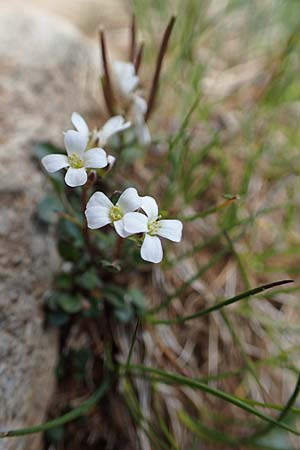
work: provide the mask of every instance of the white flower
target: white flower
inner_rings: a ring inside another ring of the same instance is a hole
[[[145,116],[147,109],[147,103],[142,97],[138,95],[133,95],[133,112],[135,119],[137,137],[141,145],[147,145],[151,143],[151,137],[149,129],[145,121]]]
[[[137,87],[139,83],[139,78],[136,74],[134,64],[127,62],[115,61],[113,64],[113,70],[117,83],[122,95],[127,99],[130,99],[132,94]]]
[[[97,138],[100,146],[105,146],[111,137],[115,134],[119,132],[123,131],[127,129],[131,126],[131,124],[128,120],[127,123],[124,118],[122,116],[118,115],[113,117],[108,120],[100,130],[97,130],[93,132],[93,136],[96,141]]]
[[[95,140],[98,139],[98,142],[101,147],[105,146],[111,137],[115,134],[127,129],[132,125],[128,120],[127,123],[122,116],[118,115],[109,119],[100,130],[93,130],[93,137]],[[87,142],[91,133],[85,120],[78,113],[74,112],[71,117],[72,123],[76,130],[85,137]]]
[[[64,140],[65,146],[67,151],[67,155],[57,154],[48,155],[42,158],[42,163],[46,170],[51,173],[55,172],[63,168],[68,168],[65,177],[65,181],[68,186],[73,187],[84,185],[87,180],[87,173],[86,169],[92,168],[93,169],[103,168],[107,166],[107,156],[105,151],[101,148],[93,148],[86,151],[87,142],[88,138],[86,134],[74,130],[70,130],[65,133]]]
[[[141,207],[147,215],[137,212],[130,212],[125,215],[123,221],[125,230],[128,234],[145,233],[144,239],[141,249],[141,257],[146,261],[157,263],[161,262],[163,256],[163,252],[161,242],[158,236],[166,238],[174,242],[180,242],[182,235],[182,222],[178,220],[159,220],[157,203],[152,197],[146,196],[142,198]]]
[[[137,138],[141,145],[148,145],[151,141],[151,137],[149,129],[145,121],[145,116],[147,109],[147,102],[139,95],[136,92],[140,80],[136,74],[134,65],[131,63],[117,61],[113,63],[113,69],[118,86],[124,98],[131,104],[134,120]]]
[[[112,223],[117,233],[123,238],[128,237],[130,233],[127,233],[124,228],[123,222],[123,218],[126,213],[137,210],[141,205],[142,200],[135,188],[128,188],[121,194],[115,206],[111,201],[103,192],[98,192],[94,193],[88,202],[87,207],[85,212],[89,229],[95,229],[100,228],[108,224]]]

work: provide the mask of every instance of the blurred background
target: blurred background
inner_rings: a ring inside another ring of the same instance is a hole
[[[134,280],[134,284],[142,287],[147,299],[147,307],[156,307],[158,319],[170,319],[194,313],[218,301],[263,284],[283,279],[294,279],[296,283],[241,302],[208,316],[177,325],[147,325],[140,333],[134,361],[189,377],[199,378],[209,386],[227,392],[275,419],[284,411],[285,423],[295,428],[299,427],[298,387],[300,330],[299,320],[300,212],[299,148],[300,140],[300,4],[298,0],[45,0],[12,1],[18,21],[37,9],[53,23],[62,20],[72,24],[82,32],[74,40],[74,49],[61,53],[60,68],[72,53],[73,78],[65,77],[54,97],[46,96],[38,130],[29,140],[36,140],[47,126],[45,137],[56,143],[72,109],[85,112],[93,124],[105,114],[97,79],[100,72],[97,43],[99,26],[105,28],[111,59],[127,60],[130,24],[132,13],[136,16],[139,40],[145,42],[144,60],[140,75],[144,89],[148,92],[160,40],[170,16],[176,14],[177,18],[164,67],[156,109],[149,123],[154,142],[148,152],[127,151],[125,169],[120,179],[131,179],[142,192],[146,184],[159,199],[162,210],[180,212],[185,231],[183,244],[170,251],[164,264]],[[195,390],[186,383],[161,383],[157,380],[141,379],[133,383],[134,389],[122,382],[109,407],[100,403],[89,417],[48,432],[37,449],[191,450],[212,449],[245,449],[296,450],[300,448],[300,436],[257,421],[254,416],[217,397]],[[53,357],[53,368],[67,351],[71,369],[51,382],[53,387],[45,417],[53,418],[79,403],[94,388],[89,383],[89,371],[97,359],[97,347],[92,337],[76,327],[70,335],[63,355]],[[120,350],[127,351],[129,344],[128,324],[121,324],[116,334]],[[6,51],[7,58],[15,58],[14,67],[18,67],[17,48],[12,45]],[[48,118],[57,110],[57,115],[64,113],[63,122],[48,125]],[[51,65],[43,68],[44,84],[52,71]],[[63,52],[59,48],[60,32],[52,54]],[[13,450],[24,448],[12,443],[2,448]],[[7,37],[9,41],[17,30],[12,26]],[[1,0],[0,17],[8,2]],[[33,45],[39,46],[37,31]],[[161,308],[166,298],[173,301]],[[22,133],[22,127],[11,134]],[[47,35],[46,21],[42,29]]]

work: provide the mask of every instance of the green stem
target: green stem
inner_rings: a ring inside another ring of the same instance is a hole
[[[106,378],[92,396],[78,407],[63,415],[59,417],[41,424],[30,427],[13,430],[5,431],[0,432],[0,439],[10,437],[23,436],[31,434],[43,432],[63,425],[74,420],[87,413],[92,409],[105,394],[109,390],[110,382],[108,378]]]

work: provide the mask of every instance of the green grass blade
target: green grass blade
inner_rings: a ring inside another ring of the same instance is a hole
[[[300,391],[300,375],[299,373],[298,377],[294,390],[285,406],[282,410],[277,419],[277,422],[280,422],[284,420],[288,414],[292,409],[296,401]],[[271,431],[272,431],[275,426],[275,424],[268,424],[268,425],[251,436],[249,439],[254,439],[261,436],[265,435]]]
[[[44,432],[51,429],[58,427],[72,421],[89,412],[99,401],[105,394],[109,390],[110,382],[108,378],[106,378],[92,396],[78,407],[63,415],[59,417],[44,423],[35,426],[13,430],[5,431],[0,432],[0,438],[6,438],[10,437],[23,436],[36,433]]]
[[[300,432],[299,432],[286,424],[278,421],[269,416],[262,413],[258,410],[252,406],[243,401],[239,398],[227,393],[223,391],[212,387],[208,385],[197,380],[173,373],[167,372],[163,370],[141,365],[130,365],[130,370],[135,371],[139,371],[151,373],[161,376],[167,380],[193,388],[201,390],[201,391],[214,396],[228,402],[245,411],[263,420],[264,421],[279,427],[296,435],[300,436]],[[125,368],[125,365],[120,365],[121,368]]]
[[[244,299],[258,294],[268,289],[275,288],[273,287],[279,286],[293,282],[293,280],[281,280],[279,281],[263,285],[242,293],[236,296],[230,298],[221,302],[219,302],[212,306],[202,310],[194,314],[187,316],[180,317],[176,319],[170,320],[160,320],[152,318],[148,318],[149,321],[154,324],[168,324],[166,325],[175,324],[179,324],[196,318],[201,317],[210,313],[221,309],[224,307],[237,302]]]

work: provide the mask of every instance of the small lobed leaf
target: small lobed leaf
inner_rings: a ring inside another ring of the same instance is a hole
[[[71,314],[79,312],[82,308],[82,298],[77,295],[73,295],[62,293],[58,296],[57,301],[60,307],[67,313]]]
[[[61,238],[58,242],[58,251],[60,255],[64,260],[72,262],[77,262],[79,261],[81,257],[81,253],[79,249],[77,248],[71,243]]]
[[[96,268],[90,268],[82,274],[77,277],[76,280],[76,284],[77,284],[85,289],[90,290],[95,289],[101,287],[101,281],[95,269]]]
[[[69,315],[60,311],[56,311],[54,312],[50,312],[48,315],[48,322],[50,326],[59,327],[60,327],[66,324],[69,320]]]
[[[49,196],[45,196],[39,203],[37,207],[37,216],[40,221],[46,224],[50,224],[55,223],[58,217],[58,213],[64,210],[62,203],[57,197]]]

